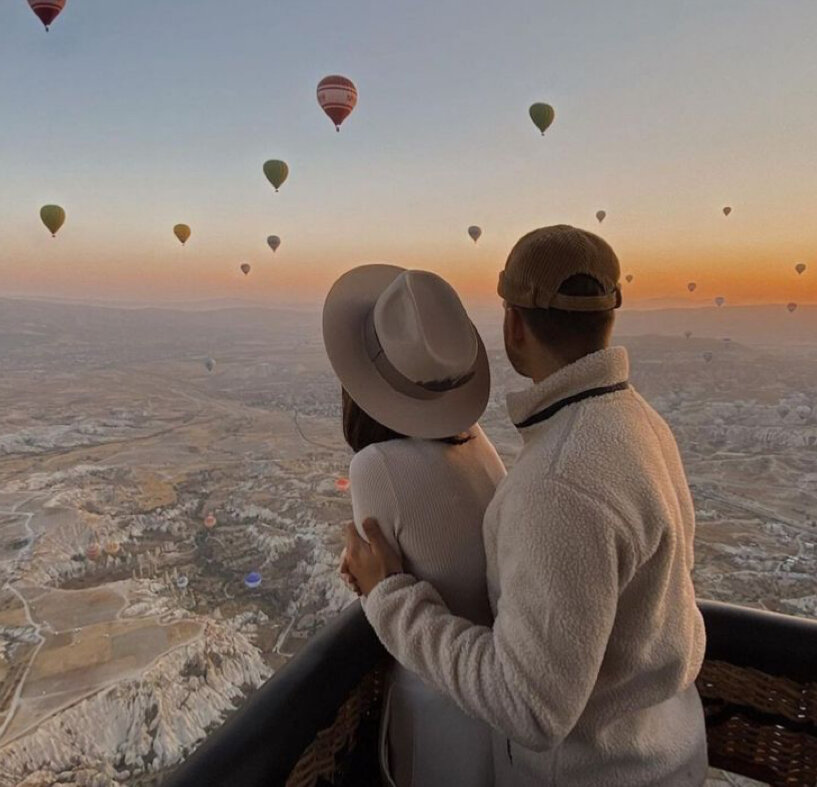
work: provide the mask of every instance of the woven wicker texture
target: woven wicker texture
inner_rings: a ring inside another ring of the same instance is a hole
[[[742,667],[719,661],[705,661],[696,683],[706,711],[710,765],[763,781],[773,786],[812,787],[817,786],[817,683],[798,683],[788,678],[772,676],[749,667]]]
[[[340,708],[332,725],[328,728],[319,732],[314,740],[301,756],[292,771],[286,783],[286,787],[315,787],[319,784],[332,784],[342,762],[353,749],[357,741],[357,731],[362,720],[372,715],[379,716],[383,684],[383,667],[378,667],[365,677]]]

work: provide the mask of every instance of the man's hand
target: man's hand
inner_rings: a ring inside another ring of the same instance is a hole
[[[369,518],[364,521],[362,527],[370,543],[368,543],[358,535],[353,523],[348,524],[346,529],[345,566],[346,572],[351,575],[362,595],[367,596],[376,585],[390,574],[402,572],[402,559],[389,544],[383,535],[376,520]]]
[[[354,592],[359,596],[361,592],[354,578],[349,571],[346,548],[344,548],[341,553],[339,571],[340,575],[345,584]]]

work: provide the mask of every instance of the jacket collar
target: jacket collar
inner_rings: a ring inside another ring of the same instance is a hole
[[[592,353],[564,367],[538,383],[525,390],[508,394],[506,398],[508,412],[512,422],[518,424],[524,421],[534,414],[566,398],[590,389],[616,384],[628,380],[629,370],[629,362],[626,347],[616,346]],[[521,430],[524,437],[526,430]]]

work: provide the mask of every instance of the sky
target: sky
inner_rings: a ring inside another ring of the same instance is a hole
[[[817,7],[813,0],[640,0],[548,2],[543,0],[398,2],[379,0],[141,0],[135,3],[71,0],[47,34],[24,0],[3,0],[0,20],[0,295],[167,302],[243,297],[272,304],[320,301],[339,274],[360,263],[383,262],[439,272],[470,299],[494,299],[497,275],[517,237],[537,226],[564,222],[597,231],[612,244],[632,282],[624,287],[625,306],[702,305],[723,294],[729,303],[817,302],[817,64],[813,44]],[[337,134],[315,99],[317,81],[334,72],[355,80],[359,104]],[[54,240],[39,222],[39,207],[48,202],[65,206],[67,222]],[[277,195],[262,174],[262,164],[271,157],[288,161],[291,175]],[[528,106],[537,100],[553,104],[557,118],[543,137],[528,119]],[[171,233],[178,221],[192,226],[192,239],[183,249]],[[476,246],[466,234],[471,223],[484,229]],[[275,255],[265,244],[270,233],[283,239]],[[810,266],[801,277],[793,271],[799,261]],[[600,208],[608,214],[600,226],[593,215]],[[238,269],[243,261],[253,266],[247,278]]]

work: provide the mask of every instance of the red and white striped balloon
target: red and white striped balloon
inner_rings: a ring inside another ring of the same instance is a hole
[[[355,107],[357,102],[357,90],[353,82],[348,78],[338,75],[333,75],[323,78],[319,83],[317,89],[317,96],[319,104],[335,125],[338,132],[342,123],[349,115]]]
[[[46,31],[48,30],[50,25],[64,8],[67,0],[28,0],[31,8],[41,21],[45,27]]]

